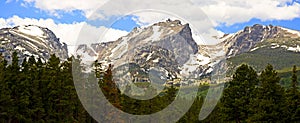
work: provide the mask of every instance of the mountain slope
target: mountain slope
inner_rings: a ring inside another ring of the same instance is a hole
[[[226,34],[220,38],[221,42],[216,45],[197,45],[193,38],[189,24],[181,24],[181,22],[177,20],[174,21],[168,20],[165,22],[160,22],[144,28],[136,28],[126,36],[122,37],[115,41],[110,42],[93,44],[89,46],[84,44],[79,46],[77,49],[77,55],[81,55],[84,61],[91,63],[96,59],[100,61],[103,65],[112,64],[116,67],[125,65],[130,63],[130,66],[136,66],[133,71],[128,71],[130,76],[141,76],[145,77],[145,75],[138,75],[138,73],[146,74],[154,68],[164,68],[160,71],[170,80],[183,77],[197,78],[197,79],[205,77],[212,74],[216,68],[226,69],[230,72],[234,70],[240,63],[247,63],[260,70],[268,63],[274,64],[276,69],[281,69],[292,66],[292,64],[300,63],[298,59],[300,50],[300,44],[299,40],[300,36],[300,32],[277,26],[265,26],[257,24],[250,27],[245,27],[245,29],[233,34]],[[224,62],[223,61],[227,58],[228,67],[226,68]],[[293,61],[285,60],[292,57]],[[279,60],[283,58],[284,60]]]
[[[189,24],[181,24],[181,22],[177,20],[168,20],[165,22],[160,22],[144,28],[136,28],[126,36],[122,37],[115,41],[103,43],[93,44],[89,46],[87,45],[82,45],[77,48],[77,55],[83,56],[83,61],[90,65],[97,58],[104,66],[108,64],[113,64],[116,69],[114,70],[119,70],[118,67],[123,66],[129,64],[136,64],[130,66],[136,66],[141,70],[131,69],[134,71],[129,71],[129,75],[133,77],[145,77],[145,75],[139,75],[142,74],[148,74],[152,71],[156,71],[162,73],[161,78],[165,78],[169,80],[188,77],[194,78],[198,78],[203,73],[207,72],[211,72],[210,64],[211,62],[209,56],[205,56],[200,54],[198,45],[197,44],[192,37],[192,33]],[[120,71],[115,73],[121,73],[125,71]]]
[[[228,45],[227,53],[227,57],[231,68],[232,69],[242,63],[246,63],[251,65],[259,71],[261,71],[268,63],[274,65],[275,69],[280,70],[280,69],[289,68],[293,65],[300,65],[300,56],[300,32],[298,31],[292,30],[277,26],[269,26],[255,25],[252,27],[247,27],[243,30],[229,37],[222,43]]]
[[[25,26],[19,26],[11,28],[6,28],[0,29],[0,52],[5,56],[7,60],[10,60],[10,57],[13,51],[17,51],[18,52],[21,59],[22,59],[26,56],[29,56],[34,55],[34,56],[42,58],[43,60],[47,60],[51,56],[49,55],[54,54],[58,57],[62,59],[66,59],[68,57],[67,46],[66,44],[60,42],[59,40],[52,31],[46,28],[41,27],[32,25],[27,25]]]

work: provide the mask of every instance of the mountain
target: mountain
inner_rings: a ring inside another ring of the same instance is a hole
[[[137,80],[133,78],[139,77],[143,78],[153,70],[157,70],[164,74],[161,78],[165,77],[169,80],[178,79],[178,78],[182,79],[186,77],[195,79],[205,77],[213,72],[217,68],[225,68],[223,60],[227,60],[227,69],[229,73],[242,63],[247,63],[254,66],[257,70],[261,70],[268,63],[274,64],[279,69],[290,67],[295,63],[300,64],[299,57],[300,53],[300,32],[298,31],[287,29],[282,27],[269,25],[267,26],[256,24],[255,25],[246,27],[242,30],[232,34],[226,34],[218,39],[222,41],[215,45],[198,45],[193,38],[189,24],[181,24],[181,22],[177,20],[167,20],[167,21],[154,24],[148,27],[140,28],[136,28],[126,36],[122,37],[115,41],[103,43],[99,43],[88,45],[84,44],[79,46],[77,49],[77,54],[82,56],[85,61],[91,63],[96,59],[101,62],[105,66],[109,64],[114,64],[117,75],[124,76],[128,74],[130,79]],[[148,77],[143,80],[149,79]],[[290,61],[286,60],[290,58]]]
[[[21,60],[25,57],[28,56],[34,55],[35,57],[39,57],[43,59],[45,62],[48,58],[49,59],[51,54],[54,54],[61,59],[65,59],[68,57],[68,53],[67,46],[65,43],[61,43],[59,40],[52,31],[46,28],[41,27],[33,25],[27,25],[23,26],[18,26],[11,28],[6,28],[0,29],[0,51],[5,57],[9,62],[11,59],[12,52],[17,51]]]
[[[226,55],[229,57],[235,56],[249,51],[254,48],[257,44],[262,42],[266,40],[273,39],[292,38],[299,38],[300,36],[300,32],[288,29],[282,27],[269,25],[270,26],[265,26],[257,24],[256,24],[251,27],[246,27],[242,30],[234,34],[230,34],[224,35],[225,36],[220,39],[223,39],[223,45],[228,46],[229,46],[227,50]]]
[[[229,62],[233,67],[242,63],[246,63],[254,67],[256,70],[261,71],[268,63],[274,65],[275,69],[279,70],[292,67],[292,65],[300,65],[300,58],[299,60],[300,54],[300,32],[293,30],[277,26],[265,26],[257,24],[251,27],[247,27],[243,30],[237,33],[227,37],[223,43],[224,44],[229,46],[227,50],[227,57]]]
[[[154,24],[148,27],[140,28],[136,28],[126,36],[122,37],[115,41],[88,45],[84,44],[79,46],[77,49],[77,55],[80,55],[87,64],[91,64],[96,59],[104,65],[113,64],[116,69],[116,74],[125,75],[124,73],[129,73],[130,78],[136,80],[148,80],[144,76],[155,71],[162,74],[161,78],[165,78],[168,80],[188,78],[197,78],[212,72],[212,66],[218,62],[217,60],[212,60],[211,56],[201,53],[198,45],[193,38],[191,29],[189,24],[183,24],[178,20],[167,20],[167,21]],[[131,64],[130,66],[135,68],[125,68]],[[218,54],[214,54],[213,58],[219,55]]]

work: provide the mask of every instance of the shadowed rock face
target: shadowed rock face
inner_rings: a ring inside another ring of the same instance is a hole
[[[244,30],[241,31],[230,37],[225,40],[224,41],[225,44],[230,44],[232,45],[228,47],[227,51],[227,55],[228,57],[232,57],[242,53],[250,51],[256,44],[265,40],[275,38],[285,38],[283,37],[290,38],[297,38],[300,36],[296,34],[294,34],[288,31],[281,27],[269,25],[270,26],[265,26],[257,24],[256,24],[251,27],[245,27]]]
[[[41,27],[32,25],[28,25],[24,26],[19,26],[12,28],[6,28],[0,29],[0,46],[1,52],[9,62],[11,60],[10,58],[12,54],[12,52],[17,51],[19,54],[21,60],[25,57],[33,55],[36,57],[39,57],[46,61],[48,59],[49,59],[51,54],[54,54],[61,59],[64,60],[69,57],[68,56],[67,45],[63,43],[62,44],[52,31],[46,28]]]

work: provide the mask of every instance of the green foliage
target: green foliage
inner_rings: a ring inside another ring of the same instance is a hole
[[[298,88],[298,82],[297,75],[296,66],[294,66],[292,71],[292,75],[291,80],[292,81],[290,87],[287,91],[286,94],[287,99],[285,103],[290,105],[287,105],[287,109],[288,119],[293,122],[300,121],[300,94]]]
[[[48,62],[44,63],[38,58],[32,56],[23,60],[22,64],[19,64],[19,59],[16,53],[13,53],[12,59],[12,63],[8,65],[6,61],[1,56],[0,59],[0,122],[67,122],[95,122],[84,109],[77,97],[72,76],[72,58],[69,58],[67,61],[61,62],[56,56],[52,55]]]
[[[245,72],[245,69],[240,68],[246,68],[244,64],[236,70],[234,75],[233,80],[228,83],[224,91],[223,96],[220,102],[208,118],[206,118],[203,122],[261,122],[299,122],[300,112],[300,103],[299,105],[300,100],[299,91],[297,85],[298,83],[297,78],[296,67],[294,66],[293,70],[292,75],[290,75],[292,82],[289,89],[285,90],[279,83],[280,82],[280,78],[277,73],[271,65],[267,65],[258,78],[259,83],[253,87],[251,84],[252,90],[251,95],[247,98],[241,99],[246,96],[241,95],[246,91],[251,90],[246,88],[245,84],[241,83],[247,83],[247,73],[248,75],[252,72]],[[258,79],[249,79],[252,80],[256,80]],[[241,82],[238,85],[237,82]],[[248,103],[245,101],[251,101]]]
[[[233,76],[233,80],[231,80],[228,84],[228,86],[224,91],[220,106],[220,111],[223,115],[223,120],[226,121],[234,121],[238,122],[245,121],[250,116],[249,111],[250,105],[249,105],[251,100],[254,96],[254,90],[258,83],[258,80],[257,75],[253,68],[248,66],[244,64],[237,68],[237,69]]]
[[[272,68],[274,67],[270,64],[266,66],[265,70],[263,70],[259,78],[260,82],[260,86],[256,89],[255,96],[255,97],[251,102],[251,106],[250,111],[253,113],[248,120],[248,121],[253,122],[263,121],[264,122],[285,122],[286,118],[285,107],[285,93],[284,88],[279,85],[280,78],[279,77],[276,71]]]
[[[300,58],[299,60],[300,54],[295,52],[287,51],[285,49],[281,48],[272,49],[267,47],[263,47],[254,51],[241,54],[234,57],[228,59],[229,63],[231,64],[230,66],[232,67],[240,65],[242,63],[244,63],[254,67],[254,69],[260,72],[264,69],[264,67],[270,64],[274,65],[274,68],[277,70],[285,69],[286,68],[291,67],[291,65],[295,65],[300,66]]]

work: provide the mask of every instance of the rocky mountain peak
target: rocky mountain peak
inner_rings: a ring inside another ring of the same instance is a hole
[[[176,77],[180,72],[179,67],[181,67],[187,62],[191,59],[191,55],[194,55],[198,53],[198,46],[192,37],[192,33],[189,24],[183,24],[178,20],[172,20],[168,19],[167,21],[161,22],[156,23],[147,27],[137,27],[132,30],[128,35],[122,37],[115,41],[95,44],[88,46],[85,43],[77,48],[77,54],[85,58],[91,58],[88,64],[93,62],[92,60],[98,59],[100,61],[104,64],[112,64],[116,67],[121,66],[125,63],[133,63],[142,68],[147,72],[153,67],[159,67],[164,68],[169,73],[168,78]]]
[[[265,41],[269,41],[269,39],[292,38],[300,38],[300,32],[277,26],[268,25],[268,26],[257,24],[252,26],[248,26],[234,34],[225,34],[221,39],[223,41],[216,45],[197,45],[197,44],[192,37],[192,32],[189,24],[183,24],[178,20],[170,20],[170,19],[163,22],[156,23],[147,27],[137,27],[127,35],[122,37],[115,41],[110,42],[93,44],[89,46],[85,45],[82,45],[77,48],[77,54],[87,58],[93,57],[90,62],[91,64],[96,59],[104,64],[113,64],[115,67],[122,66],[129,63],[134,66],[145,74],[150,71],[151,68],[156,67],[164,68],[163,72],[169,74],[166,75],[168,79],[191,75],[197,78],[198,77],[205,76],[213,72],[215,66],[222,66],[221,62],[225,58],[229,58],[249,51],[255,47],[259,43]],[[296,50],[300,51],[298,47],[297,45]]]
[[[10,57],[12,53],[12,52],[16,51],[18,52],[21,59],[21,61],[24,57],[34,55],[34,56],[42,58],[43,60],[47,60],[51,56],[49,55],[54,54],[58,57],[62,59],[66,59],[68,56],[67,46],[65,43],[61,43],[54,33],[50,30],[47,28],[42,27],[34,25],[20,25],[22,26],[18,26],[11,28],[6,28],[0,29],[0,46],[1,52],[10,62]]]
[[[91,44],[90,49],[86,49],[87,46],[78,46],[77,51],[89,52],[87,53],[90,54],[95,54],[92,56],[96,56],[100,58],[97,59],[103,59],[103,58],[112,60],[121,59],[122,55],[124,55],[125,51],[123,50],[132,50],[137,47],[149,45],[158,45],[163,46],[170,49],[176,47],[171,45],[178,45],[181,43],[186,43],[192,51],[193,53],[197,53],[198,51],[198,47],[196,43],[192,37],[192,33],[189,24],[181,24],[181,21],[177,20],[171,21],[173,20],[168,19],[167,21],[163,22],[156,23],[148,27],[137,27],[135,28],[127,35],[118,39],[118,40],[110,42]],[[105,51],[106,48],[111,49]],[[93,52],[95,53],[90,53]]]
[[[254,24],[256,25],[246,27],[242,30],[234,34],[227,34],[225,35],[220,39],[225,40],[221,43],[226,47],[227,47],[227,56],[230,57],[246,52],[250,51],[256,44],[265,40],[276,38],[299,38],[300,36],[300,32],[297,31],[284,28],[283,27],[270,25],[266,26],[258,24]]]

